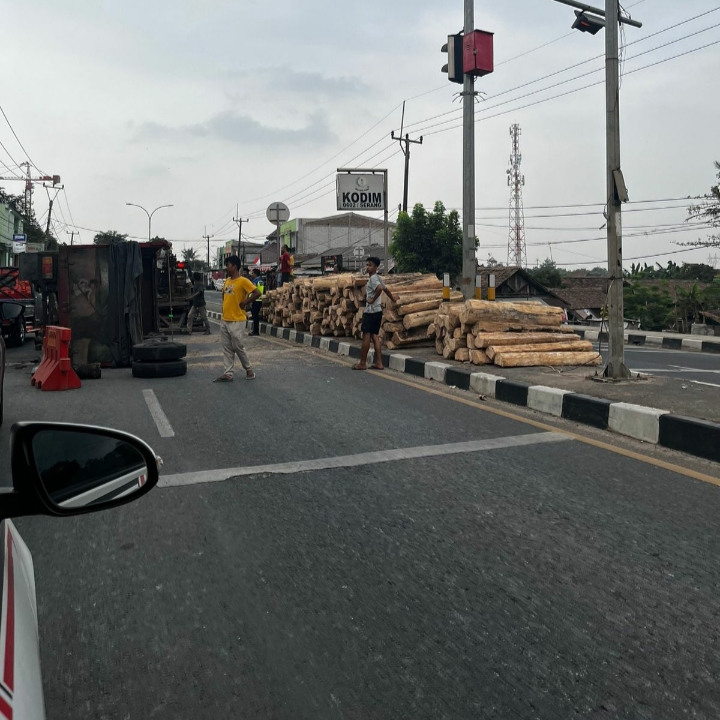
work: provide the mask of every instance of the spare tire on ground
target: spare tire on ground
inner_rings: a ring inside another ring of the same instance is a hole
[[[133,377],[142,378],[162,378],[184,376],[187,372],[187,362],[183,359],[154,362],[132,362],[132,373]]]
[[[133,346],[133,362],[160,362],[165,361],[178,360],[185,357],[188,349],[184,343],[168,342],[144,342]]]

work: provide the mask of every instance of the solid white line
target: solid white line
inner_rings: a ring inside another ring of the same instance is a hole
[[[146,389],[142,391],[147,405],[153,419],[158,429],[160,436],[165,438],[174,437],[175,433],[156,396],[152,389]]]
[[[691,380],[692,383],[705,386],[720,387],[720,384],[711,383],[693,380]]]
[[[453,455],[457,454],[568,441],[571,437],[560,433],[544,432],[523,435],[457,443],[371,452],[352,455],[275,464],[184,473],[159,477],[159,486],[166,487],[226,481],[231,478],[263,474],[293,474],[302,472],[354,467],[393,461]]]

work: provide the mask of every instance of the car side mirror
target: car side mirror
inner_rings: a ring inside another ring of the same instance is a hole
[[[11,428],[11,457],[13,485],[19,506],[15,514],[45,514],[59,516],[80,514],[108,509],[141,498],[158,483],[161,461],[147,444],[135,436],[115,430],[89,426],[59,423],[18,423]]]
[[[25,310],[25,306],[19,303],[11,302],[0,302],[0,320],[13,320],[24,314]]]

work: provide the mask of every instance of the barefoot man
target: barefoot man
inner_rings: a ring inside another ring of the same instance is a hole
[[[380,263],[380,259],[376,257],[368,257],[366,264],[368,279],[366,286],[366,304],[361,327],[363,338],[360,361],[352,368],[356,370],[363,370],[367,369],[366,363],[371,341],[374,347],[375,355],[374,369],[383,370],[382,353],[379,335],[382,322],[382,315],[381,296],[384,291],[391,301],[395,301],[394,296],[382,281],[377,273]]]

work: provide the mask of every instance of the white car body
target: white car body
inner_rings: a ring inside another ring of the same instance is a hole
[[[2,609],[0,634],[0,720],[44,720],[45,714],[40,659],[36,595],[33,562],[29,550],[11,520],[5,520],[1,522],[2,551],[4,562],[2,581]]]
[[[224,288],[225,280],[223,279],[216,279],[214,282],[215,287],[216,291],[221,292],[222,292],[223,288]]]

